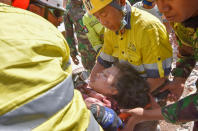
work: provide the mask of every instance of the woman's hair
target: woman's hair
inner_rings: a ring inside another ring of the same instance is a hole
[[[145,107],[150,101],[149,92],[149,88],[148,84],[132,66],[128,63],[117,63],[115,66],[119,71],[117,76],[116,77],[115,82],[113,86],[117,89],[118,93],[112,97],[117,101],[119,107],[124,108],[130,108],[141,107]]]

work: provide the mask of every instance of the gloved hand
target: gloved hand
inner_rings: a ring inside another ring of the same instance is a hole
[[[106,131],[117,131],[119,127],[122,127],[123,125],[122,121],[121,120],[113,110],[109,108],[95,104],[92,104],[90,108],[90,109],[94,116],[96,120],[105,130]]]

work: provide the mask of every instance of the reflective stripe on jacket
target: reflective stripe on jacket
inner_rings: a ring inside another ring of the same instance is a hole
[[[95,130],[96,131],[101,130],[101,128],[94,119],[90,112],[87,108],[82,98],[81,94],[73,89],[73,83],[71,77],[72,70],[69,61],[69,48],[62,34],[53,25],[43,18],[33,13],[20,9],[19,9],[0,3],[0,82],[0,130],[7,131],[21,131],[25,130],[58,131],[62,130],[71,131],[82,131],[86,130],[91,131]]]

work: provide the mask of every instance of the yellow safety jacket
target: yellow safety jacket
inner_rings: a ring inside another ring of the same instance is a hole
[[[69,61],[69,48],[62,34],[53,25],[43,18],[37,15],[27,11],[19,9],[0,3],[0,82],[0,131],[12,130],[16,130],[20,131],[25,130],[56,131],[82,131],[89,130],[87,131],[101,130],[101,128],[95,120],[90,112],[87,108],[79,92],[74,90],[71,75],[72,70]]]
[[[172,58],[172,50],[168,35],[164,26],[157,18],[146,12],[133,7],[128,6],[127,11],[126,21],[128,22],[125,27],[124,32],[118,32],[116,33],[110,30],[105,30],[104,40],[104,44],[102,50],[98,59],[98,62],[105,65],[105,62],[109,62],[113,63],[116,57],[120,61],[126,61],[130,63],[138,70],[141,72],[143,76],[153,78],[159,77],[163,77],[169,74],[171,68]]]
[[[105,29],[103,25],[101,25],[101,23],[97,20],[95,16],[91,15],[90,16],[87,12],[83,17],[83,23],[86,27],[87,29],[87,33],[86,33],[90,42],[92,45],[92,46],[96,52],[102,47],[104,40],[104,29]]]

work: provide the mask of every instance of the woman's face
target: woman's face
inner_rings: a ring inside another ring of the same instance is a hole
[[[116,87],[115,89],[113,86],[113,85],[117,75],[118,75],[119,70],[115,67],[111,67],[106,69],[102,72],[97,74],[95,81],[92,84],[92,88],[99,93],[106,95],[113,95],[117,93]]]
[[[193,16],[197,16],[198,14],[198,0],[156,0],[156,2],[160,12],[164,14],[167,20],[173,22],[182,22]]]

